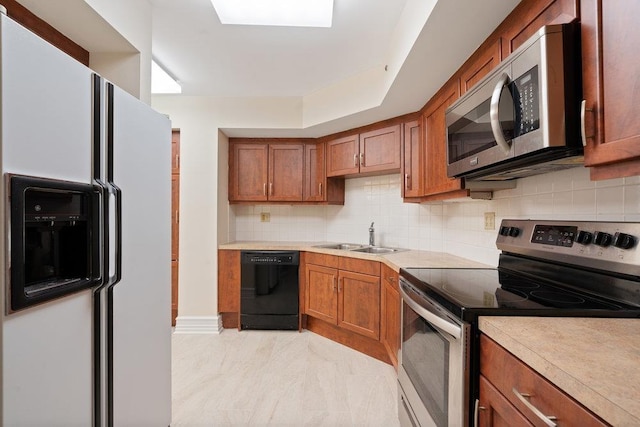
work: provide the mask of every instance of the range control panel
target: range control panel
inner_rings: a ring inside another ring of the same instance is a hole
[[[636,275],[640,275],[640,253],[638,249],[640,234],[640,223],[622,222],[553,221],[517,220],[505,220],[501,224],[496,242],[497,248],[505,252],[532,256],[552,260],[601,269]]]

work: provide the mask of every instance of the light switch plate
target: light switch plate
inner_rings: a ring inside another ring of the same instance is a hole
[[[266,212],[261,212],[260,215],[260,221],[263,222],[270,222],[270,213]]]

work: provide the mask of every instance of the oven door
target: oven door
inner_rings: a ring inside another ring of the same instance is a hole
[[[401,278],[400,289],[402,296],[402,340],[399,361],[399,418],[402,426],[436,426],[440,427],[466,425],[468,421],[468,395],[469,359],[467,353],[467,345],[470,325],[455,319],[445,310]]]

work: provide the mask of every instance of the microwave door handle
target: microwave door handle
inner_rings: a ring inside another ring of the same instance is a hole
[[[499,103],[503,87],[509,82],[509,77],[507,73],[503,73],[500,78],[493,91],[490,104],[490,120],[492,132],[497,143],[506,155],[509,153],[510,149],[509,143],[505,140],[500,123],[499,116]]]
[[[426,309],[412,299],[403,288],[402,284],[399,288],[403,301],[419,315],[427,321],[458,340],[462,338],[462,329],[458,326],[448,321]],[[428,300],[423,302],[428,304]]]

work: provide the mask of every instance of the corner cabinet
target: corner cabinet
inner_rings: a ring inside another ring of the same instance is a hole
[[[592,427],[603,427],[609,425],[548,381],[539,374],[485,335],[480,335],[480,374],[478,410],[478,427],[507,426],[514,427],[548,425]]]
[[[304,148],[304,161],[303,202],[322,203],[344,205],[344,179],[340,178],[326,178],[326,147],[324,143],[305,143]]]
[[[379,262],[307,253],[305,271],[305,314],[314,317],[342,328],[376,340],[380,339],[380,269]]]
[[[354,134],[333,139],[329,139],[326,143],[327,155],[327,177],[365,175],[399,172],[401,166],[400,155],[401,125],[395,125],[370,131],[364,133]]]
[[[582,36],[583,82],[585,129],[587,144],[585,148],[585,165],[590,167],[591,180],[610,179],[640,174],[640,120],[638,120],[637,101],[640,97],[640,75],[636,72],[640,67],[640,58],[635,52],[640,41],[640,27],[637,23],[637,18],[640,14],[640,3],[597,0],[580,0],[580,5]]]

